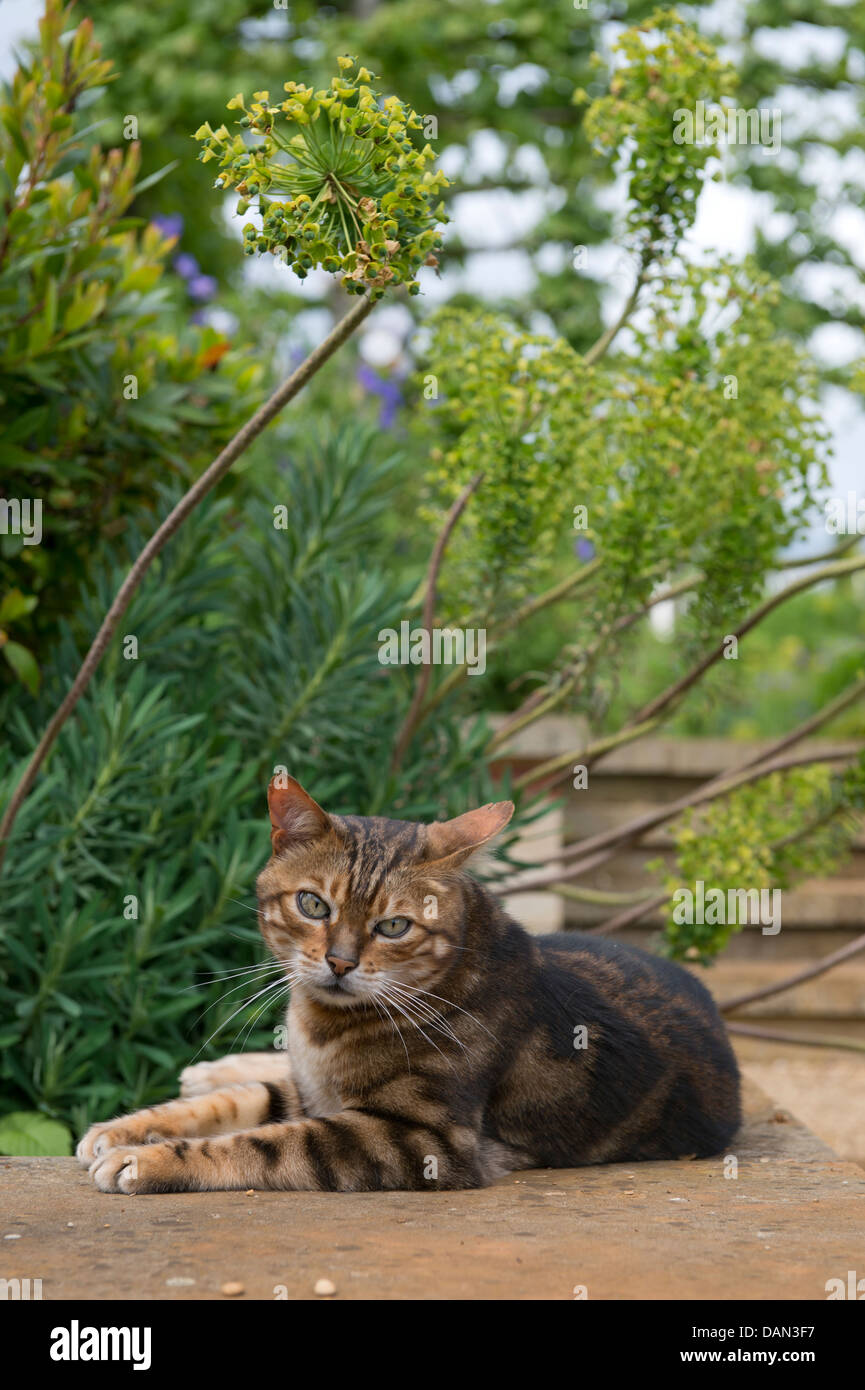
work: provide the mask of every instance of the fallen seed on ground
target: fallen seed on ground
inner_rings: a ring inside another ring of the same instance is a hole
[[[227,1296],[236,1296],[245,1293],[245,1286],[240,1282],[231,1281],[224,1283],[221,1287],[221,1292]]]
[[[315,1294],[319,1296],[330,1296],[336,1293],[336,1286],[331,1280],[324,1278],[320,1278],[316,1283],[314,1287]]]

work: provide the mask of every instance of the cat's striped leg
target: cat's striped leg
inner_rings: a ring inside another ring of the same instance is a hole
[[[180,1075],[180,1095],[185,1098],[202,1095],[223,1087],[251,1081],[278,1081],[286,1079],[291,1073],[287,1052],[273,1050],[268,1052],[230,1054],[211,1062],[201,1062],[184,1068]]]
[[[76,1154],[82,1165],[88,1166],[111,1149],[122,1146],[156,1144],[166,1138],[182,1138],[224,1134],[299,1117],[304,1113],[296,1084],[289,1078],[283,1081],[251,1082],[223,1088],[195,1098],[174,1100],[93,1126],[79,1143]]]
[[[169,1141],[145,1147],[112,1149],[90,1169],[100,1190],[134,1193],[245,1188],[343,1191],[460,1189],[483,1186],[491,1176],[482,1163],[480,1138],[472,1128],[427,1115],[421,1120],[356,1108],[328,1117],[310,1118],[287,1124],[268,1124],[252,1130],[209,1139]]]

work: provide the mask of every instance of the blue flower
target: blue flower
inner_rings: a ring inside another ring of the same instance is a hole
[[[198,274],[188,280],[187,289],[191,298],[199,302],[207,302],[217,294],[218,284],[214,277],[202,274]]]
[[[201,274],[200,268],[196,258],[189,253],[184,252],[175,257],[173,264],[175,271],[185,279],[189,280]]]
[[[184,219],[182,214],[172,214],[158,215],[152,218],[152,225],[156,226],[165,237],[178,239],[182,233],[184,225]]]
[[[368,365],[362,363],[357,370],[357,380],[364,390],[371,394],[378,395],[382,401],[379,419],[380,428],[391,429],[395,423],[397,412],[403,401],[402,393],[398,382],[392,378],[382,377]]]

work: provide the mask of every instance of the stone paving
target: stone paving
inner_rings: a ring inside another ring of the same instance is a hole
[[[826,1145],[748,1082],[746,1089],[746,1124],[731,1149],[739,1176],[725,1178],[725,1158],[520,1173],[480,1192],[347,1194],[230,1192],[129,1197],[100,1194],[71,1158],[0,1158],[0,1277],[41,1279],[43,1299],[313,1299],[318,1281],[332,1299],[568,1299],[584,1294],[590,1299],[826,1299],[826,1280],[865,1273],[865,1171],[837,1158]]]

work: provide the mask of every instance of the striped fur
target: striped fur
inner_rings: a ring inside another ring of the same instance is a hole
[[[287,1053],[226,1059],[186,1070],[183,1098],[92,1128],[78,1147],[103,1191],[148,1192],[254,1187],[338,1191],[477,1188],[509,1170],[717,1154],[727,1145],[740,1123],[737,1067],[715,1006],[704,988],[683,968],[635,949],[582,934],[532,938],[463,867],[470,855],[502,828],[512,809],[506,802],[433,826],[375,818],[328,816],[289,778],[287,787],[270,787],[274,853],[258,881],[261,928],[270,950],[292,980]],[[316,894],[330,909],[324,920],[305,917],[297,901],[301,892]],[[396,916],[413,922],[405,937],[385,939],[374,926]]]

